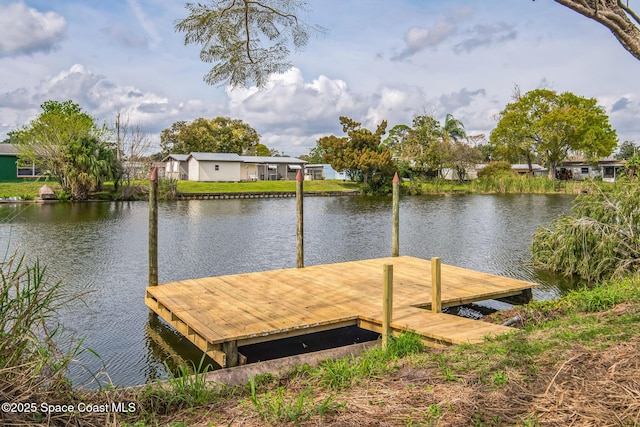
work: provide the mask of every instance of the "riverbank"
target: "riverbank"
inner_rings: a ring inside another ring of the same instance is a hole
[[[498,314],[489,320],[500,323],[514,316],[519,317],[518,330],[482,344],[440,349],[422,348],[412,335],[395,339],[387,352],[375,347],[358,356],[321,362],[317,366],[297,365],[280,372],[259,375],[239,387],[205,382],[205,374],[175,377],[164,384],[150,384],[140,388],[107,390],[92,392],[54,390],[34,398],[46,399],[49,405],[74,405],[74,412],[41,414],[1,413],[0,418],[8,425],[12,422],[57,425],[73,422],[80,425],[141,426],[304,425],[344,426],[493,425],[541,426],[547,425],[635,425],[640,415],[640,321],[640,276],[608,283],[594,289],[576,291],[559,300],[534,303]],[[101,405],[112,404],[116,413],[100,413]],[[79,406],[97,409],[79,413]]]
[[[566,181],[550,180],[545,177],[511,176],[491,177],[466,182],[448,181],[443,179],[406,181],[402,183],[401,192],[406,195],[435,194],[579,194],[593,188],[593,182],[579,181]],[[163,199],[208,199],[288,197],[296,193],[296,181],[221,182],[206,182],[176,181],[175,187],[161,182],[160,192]],[[308,196],[323,196],[356,195],[360,194],[359,183],[334,180],[318,180],[304,182],[304,193]],[[144,199],[148,190],[148,182],[133,182],[129,187],[123,186],[116,192],[112,183],[106,182],[102,189],[91,197],[92,200],[137,200]],[[14,202],[35,200],[39,196],[38,191],[44,182],[25,181],[18,183],[0,183],[0,199],[10,199]],[[605,192],[614,187],[615,183],[595,182],[597,186]],[[56,183],[47,182],[57,193],[61,187]]]

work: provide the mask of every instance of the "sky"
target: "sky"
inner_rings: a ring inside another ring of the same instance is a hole
[[[338,117],[346,115],[372,130],[383,120],[388,120],[388,130],[398,124],[409,124],[416,114],[429,114],[442,121],[448,113],[462,121],[469,135],[490,134],[498,114],[510,102],[516,85],[522,93],[541,87],[597,99],[608,115],[621,143],[626,140],[640,142],[640,62],[627,53],[606,28],[550,0],[431,0],[309,0],[310,9],[302,17],[306,22],[324,27],[326,31],[313,36],[304,50],[291,54],[292,67],[287,73],[272,76],[265,89],[248,88],[234,89],[207,85],[203,79],[211,66],[199,60],[199,46],[184,44],[184,34],[174,31],[176,21],[187,16],[184,2],[173,0],[0,0],[0,142],[11,131],[26,125],[41,112],[40,106],[45,100],[74,101],[101,123],[113,126],[117,113],[149,134],[157,150],[160,132],[177,121],[224,116],[242,120],[257,130],[263,144],[288,156],[306,155],[323,135],[343,135]]]

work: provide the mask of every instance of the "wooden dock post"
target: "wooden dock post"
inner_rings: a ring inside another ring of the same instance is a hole
[[[222,350],[226,357],[226,366],[222,367],[233,367],[238,366],[239,362],[239,357],[237,341],[231,341],[222,343]]]
[[[157,167],[155,167],[150,177],[149,206],[149,250],[148,248],[149,261],[148,286],[158,286],[158,199],[158,172]]]
[[[303,219],[303,185],[304,179],[301,170],[298,170],[296,177],[296,209],[297,213],[296,250],[296,268],[304,268],[304,251],[303,240],[304,236]]]
[[[382,328],[382,344],[383,350],[387,348],[391,331],[391,326],[393,306],[393,265],[385,264],[383,266],[383,305]]]
[[[433,257],[431,260],[432,284],[432,295],[431,300],[432,312],[436,313],[440,313],[442,309],[441,294],[441,259],[438,257]]]
[[[393,210],[392,219],[392,256],[395,257],[399,256],[399,187],[400,181],[397,172],[396,172],[393,179],[392,190],[392,212]]]

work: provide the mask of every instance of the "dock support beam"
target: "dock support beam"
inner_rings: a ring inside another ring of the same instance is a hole
[[[149,205],[149,247],[148,251],[149,259],[149,269],[148,286],[158,286],[158,199],[158,174],[157,167],[155,167],[150,178]]]
[[[226,357],[226,367],[233,367],[238,366],[239,360],[239,355],[238,350],[237,341],[231,341],[222,343],[222,350]]]
[[[392,219],[392,256],[395,257],[399,256],[399,193],[400,181],[397,172],[396,172],[393,179],[392,188],[392,212],[393,210]]]
[[[438,257],[433,257],[431,261],[432,283],[432,293],[431,302],[432,312],[436,313],[440,313],[442,309],[441,296],[441,259]]]
[[[304,236],[303,219],[303,185],[304,179],[301,170],[298,170],[296,177],[296,209],[297,213],[296,248],[296,268],[304,268],[304,251],[303,240]]]
[[[382,329],[382,348],[386,350],[388,345],[390,334],[391,336],[391,326],[393,306],[393,265],[385,264],[383,266],[383,306]]]

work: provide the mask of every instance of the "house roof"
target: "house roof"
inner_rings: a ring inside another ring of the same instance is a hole
[[[513,169],[522,170],[527,169],[525,170],[529,170],[529,165],[527,164],[512,164],[511,167]],[[541,165],[537,164],[531,164],[532,170],[539,170],[537,171],[544,170],[544,169]]]
[[[0,155],[10,155],[12,156],[17,155],[18,151],[16,147],[14,145],[6,143],[0,143]]]
[[[162,162],[165,162],[169,160],[169,159],[173,159],[179,161],[179,162],[186,161],[189,156],[188,154],[168,154],[164,159],[163,157]]]
[[[186,161],[192,157],[199,161],[235,162],[259,164],[295,164],[302,165],[307,163],[306,161],[292,157],[281,157],[259,156],[241,156],[235,153],[217,153],[193,152],[188,155],[176,154],[170,154],[162,160],[166,161],[170,158],[180,161]]]
[[[187,159],[192,157],[199,161],[207,161],[230,162],[242,162],[241,156],[236,153],[215,153],[197,152],[193,152],[188,155]]]
[[[243,163],[258,163],[281,164],[304,164],[308,162],[297,158],[291,157],[281,157],[259,156],[240,156]]]

